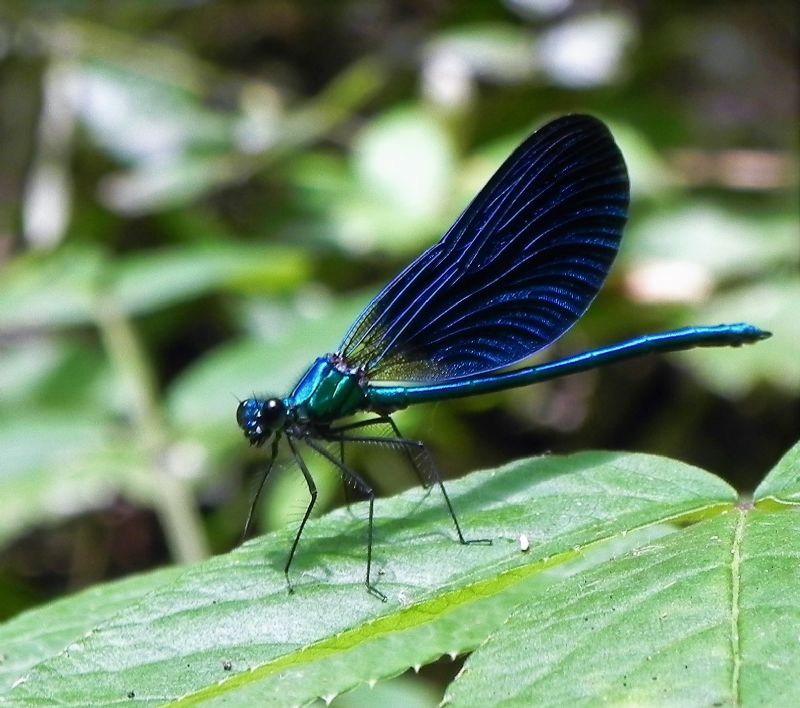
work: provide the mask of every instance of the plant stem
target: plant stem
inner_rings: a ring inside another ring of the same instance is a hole
[[[97,325],[106,349],[120,379],[132,426],[140,438],[147,457],[146,467],[149,472],[148,497],[157,513],[172,556],[178,562],[187,564],[209,556],[207,539],[190,484],[171,470],[169,463],[173,445],[157,400],[156,385],[152,370],[134,329],[111,295],[103,293],[98,296],[95,309]]]

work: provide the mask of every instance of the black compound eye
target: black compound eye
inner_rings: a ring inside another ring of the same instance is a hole
[[[286,417],[286,407],[281,399],[274,398],[266,401],[261,412],[261,420],[264,427],[274,431],[282,426]]]
[[[245,424],[246,412],[246,407],[247,401],[241,401],[238,406],[236,412],[236,421],[240,428],[243,428]]]

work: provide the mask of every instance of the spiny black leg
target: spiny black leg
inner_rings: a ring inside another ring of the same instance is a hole
[[[294,540],[284,570],[287,584],[290,594],[294,591],[289,576],[289,571],[298,543],[308,519],[317,499],[317,489],[312,477],[304,461],[297,450],[293,442],[291,437],[287,435],[287,441],[295,459],[306,481],[311,498],[302,520],[299,528]]]
[[[251,524],[258,500],[265,484],[266,480],[272,469],[277,456],[280,434],[276,433],[272,442],[270,458],[265,472],[260,482],[252,501],[246,521],[242,537],[243,541],[247,537]]]
[[[333,429],[333,433],[341,433],[365,427],[380,425],[389,425],[394,433],[395,438],[401,440],[405,439],[400,432],[395,422],[389,415],[354,422]],[[425,475],[416,462],[410,449],[406,447],[403,448],[410,465],[422,486],[426,489],[430,488],[432,484],[430,479]],[[376,442],[381,439],[373,438]]]
[[[342,442],[350,442],[381,445],[408,450],[415,450],[423,456],[427,463],[427,468],[435,482],[441,490],[461,543],[465,545],[477,544],[486,545],[491,545],[491,539],[465,539],[453,507],[435,463],[431,454],[422,441],[403,438],[399,436],[393,439],[378,438],[363,436],[338,435],[338,430],[332,430],[330,439]]]
[[[305,441],[310,447],[334,465],[367,496],[369,504],[367,557],[367,566],[365,582],[368,591],[383,602],[387,602],[387,597],[371,583],[371,571],[373,536],[374,501],[375,495],[373,490],[364,479],[348,466],[338,460],[322,446],[316,444],[314,440],[309,438]]]
[[[353,500],[351,499],[350,490],[346,478],[342,477],[343,488],[343,492],[345,504],[349,507]],[[345,449],[344,442],[340,441],[339,447],[340,459],[342,465],[346,464],[345,463]]]

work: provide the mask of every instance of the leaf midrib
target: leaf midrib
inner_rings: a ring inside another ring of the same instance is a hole
[[[731,696],[734,705],[741,705],[740,689],[741,685],[740,679],[741,661],[740,617],[741,563],[741,548],[747,515],[744,509],[737,508],[738,516],[731,551],[731,647],[732,659]]]

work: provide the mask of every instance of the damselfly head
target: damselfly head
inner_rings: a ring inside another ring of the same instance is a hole
[[[260,446],[275,432],[282,428],[286,419],[286,407],[283,401],[277,397],[265,400],[257,399],[247,399],[239,403],[236,414],[236,421],[251,445]]]

